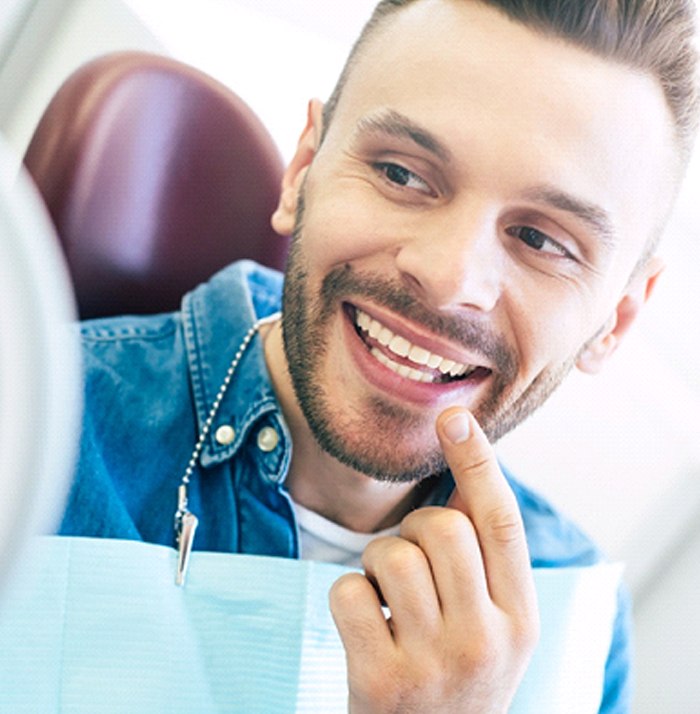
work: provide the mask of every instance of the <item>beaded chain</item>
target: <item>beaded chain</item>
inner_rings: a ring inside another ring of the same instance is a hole
[[[231,362],[204,424],[201,430],[196,444],[178,488],[178,506],[174,516],[174,525],[178,550],[178,559],[176,577],[176,584],[180,586],[184,584],[195,532],[199,522],[198,518],[188,510],[188,498],[187,489],[202,451],[206,439],[236,370],[247,348],[255,335],[263,325],[276,321],[281,317],[279,312],[256,321],[246,333],[240,345]]]

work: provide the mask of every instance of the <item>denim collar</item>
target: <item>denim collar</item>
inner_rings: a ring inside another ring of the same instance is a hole
[[[242,261],[228,267],[186,296],[182,302],[183,330],[198,425],[197,432],[201,433],[231,362],[245,335],[255,320],[278,311],[280,307],[282,276],[277,272],[257,265],[249,261]],[[283,453],[289,453],[291,440],[270,381],[260,335],[255,335],[238,365],[203,447],[200,463],[206,468],[232,458],[249,436],[250,430],[266,416],[272,420],[280,435]],[[232,426],[236,435],[230,444],[220,444],[216,438],[217,429],[224,425]]]

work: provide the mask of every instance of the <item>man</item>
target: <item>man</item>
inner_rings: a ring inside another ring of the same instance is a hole
[[[539,406],[573,367],[595,373],[611,354],[649,296],[662,266],[653,253],[690,150],[696,114],[691,6],[683,0],[573,3],[491,0],[383,0],[375,11],[326,107],[314,100],[272,221],[278,233],[295,235],[284,283],[283,318],[252,326],[279,308],[281,278],[249,264],[235,265],[186,297],[179,314],[85,324],[86,415],[79,467],[61,532],[172,543],[172,498],[193,446],[199,442],[183,480],[188,492],[177,513],[182,548],[190,510],[201,519],[194,548],[362,563],[363,572],[342,577],[331,590],[331,608],[347,654],[351,712],[506,712],[537,642],[538,618],[530,565],[590,564],[600,557],[588,541],[533,494],[502,474],[490,445]],[[601,712],[626,711],[629,697],[625,609],[622,605],[608,662]]]

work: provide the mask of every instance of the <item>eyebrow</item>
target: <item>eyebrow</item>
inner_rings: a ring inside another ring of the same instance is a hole
[[[610,216],[602,207],[549,185],[540,185],[525,191],[524,197],[536,203],[541,203],[560,211],[571,214],[589,227],[607,250],[611,250],[616,244],[616,233]],[[356,137],[363,134],[383,134],[407,139],[430,152],[448,164],[452,159],[452,154],[448,148],[429,131],[396,110],[386,109],[360,119],[357,124],[355,133]]]
[[[613,248],[616,242],[616,233],[611,219],[607,211],[595,204],[584,200],[551,186],[543,185],[529,190],[524,194],[525,198],[537,203],[542,203],[555,209],[571,214],[589,226],[597,236],[603,246],[609,250]]]
[[[357,124],[355,135],[368,134],[383,134],[406,139],[427,150],[445,162],[451,162],[452,155],[445,145],[436,138],[431,132],[417,124],[406,116],[394,110],[389,109],[361,118]]]

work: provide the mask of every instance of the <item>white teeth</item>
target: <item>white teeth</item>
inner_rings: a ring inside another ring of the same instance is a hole
[[[363,331],[399,357],[406,358],[418,366],[426,366],[432,370],[437,369],[441,374],[453,377],[462,376],[474,370],[474,366],[456,362],[452,360],[430,352],[423,348],[412,344],[402,336],[396,334],[364,312],[358,309],[356,313],[356,325]],[[378,349],[374,348],[370,351],[380,362],[402,376],[418,381],[432,382],[434,375],[422,370],[417,370],[405,365],[400,365],[393,361]]]
[[[444,374],[450,374],[452,369],[457,365],[453,360],[447,359],[443,359],[438,366],[439,371],[440,371]]]
[[[450,371],[450,376],[456,377],[457,376],[461,374],[464,368],[463,365],[456,364]]]
[[[356,316],[356,322],[359,327],[364,331],[369,332],[370,327],[372,320],[369,315],[358,310]]]
[[[406,365],[400,365],[390,359],[382,352],[378,348],[374,347],[370,351],[373,356],[382,364],[401,376],[415,381],[427,383],[435,381],[430,373],[420,371],[412,368]]]
[[[431,353],[427,363],[427,366],[433,369],[438,367],[442,361],[442,357],[439,355]]]
[[[411,361],[419,365],[426,365],[431,355],[430,352],[420,347],[413,345],[409,352],[408,357]]]
[[[386,327],[382,327],[381,331],[377,337],[378,342],[383,346],[388,346],[390,342],[393,337],[393,333]]]
[[[411,343],[404,338],[395,334],[388,345],[388,349],[400,357],[407,357],[411,347]]]

